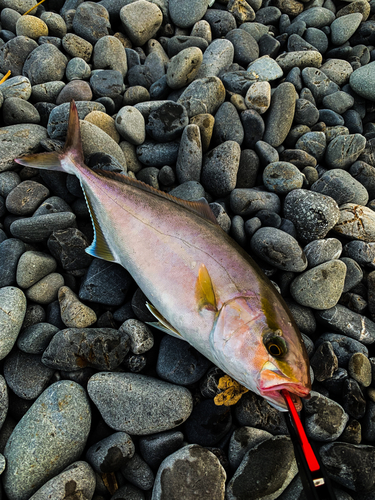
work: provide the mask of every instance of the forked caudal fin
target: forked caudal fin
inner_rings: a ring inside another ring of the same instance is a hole
[[[27,155],[15,159],[14,161],[24,166],[42,169],[65,172],[77,175],[77,172],[74,168],[74,163],[83,165],[84,161],[79,122],[79,118],[75,102],[71,100],[67,135],[64,148],[62,152],[49,152]],[[63,162],[64,157],[69,157],[71,161],[67,161]]]

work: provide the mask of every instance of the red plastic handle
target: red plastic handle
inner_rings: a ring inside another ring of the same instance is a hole
[[[302,449],[303,452],[310,471],[313,472],[320,470],[320,466],[313,450],[308,440],[304,429],[301,422],[297,411],[295,407],[291,397],[288,391],[282,388],[281,393],[285,399],[294,425],[300,440]]]

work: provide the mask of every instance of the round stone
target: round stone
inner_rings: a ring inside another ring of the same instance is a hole
[[[92,111],[85,117],[85,121],[89,122],[96,126],[109,135],[116,143],[120,143],[120,136],[116,128],[115,124],[115,120],[110,116],[108,114],[101,111]]]
[[[120,373],[102,372],[94,375],[88,382],[88,394],[98,409],[107,425],[116,430],[126,432],[132,435],[146,435],[171,429],[184,422],[192,412],[192,396],[186,388],[174,385],[143,375],[131,373]]]
[[[168,86],[172,89],[179,89],[191,83],[195,78],[202,63],[203,57],[202,51],[196,47],[190,47],[179,52],[168,64],[166,76]]]
[[[375,91],[371,83],[373,80],[375,73],[375,61],[370,63],[355,70],[350,76],[349,82],[351,87],[356,93],[362,97],[371,101],[375,101]]]
[[[200,181],[202,162],[202,150],[201,135],[199,126],[193,123],[186,126],[183,131],[179,147],[176,165],[176,172],[177,178],[180,184],[190,181]]]
[[[163,14],[157,5],[145,0],[138,0],[137,2],[131,3],[121,8],[120,13],[120,18],[126,34],[136,46],[142,46],[150,39],[154,37],[162,22],[163,18]]]
[[[24,36],[36,40],[42,36],[47,36],[49,33],[48,28],[44,21],[33,15],[22,15],[18,20],[16,24],[16,32],[17,36]]]
[[[348,203],[352,203],[360,205],[366,205],[369,199],[368,193],[364,186],[352,177],[349,173],[344,170],[338,169],[334,169],[324,173],[311,187],[311,191],[319,192],[319,193],[330,196],[335,200],[339,206]]]
[[[91,411],[85,390],[77,383],[65,380],[50,385],[35,402],[27,413],[18,423],[7,442],[4,452],[7,463],[6,471],[2,475],[3,485],[9,500],[27,500],[36,490],[66,467],[79,458],[85,446],[91,424]],[[29,474],[29,470],[33,470],[33,475]]]
[[[366,242],[374,242],[375,238],[375,215],[374,211],[364,206],[358,205],[352,203],[348,203],[340,206],[340,217],[334,228],[334,231],[347,237],[347,238],[354,239]]]
[[[285,217],[293,222],[300,236],[301,240],[307,243],[316,239],[321,239],[325,237],[329,230],[333,228],[339,220],[340,212],[336,202],[330,197],[302,189],[296,189],[287,194],[284,203],[284,213]]]
[[[200,0],[188,0],[182,3],[177,0],[170,0],[168,8],[171,19],[175,25],[181,28],[189,28],[193,26],[196,22],[200,21],[206,12],[207,8],[207,2],[203,2]]]
[[[331,30],[331,40],[334,45],[339,46],[344,44],[355,32],[363,20],[362,14],[358,12],[342,16],[335,19],[330,26]]]
[[[74,80],[65,85],[59,94],[56,99],[56,106],[66,102],[70,102],[72,99],[76,101],[90,101],[92,98],[92,92],[89,84],[82,80]]]
[[[37,251],[28,251],[22,254],[18,262],[16,279],[18,286],[24,289],[29,288],[47,275],[55,271],[57,265],[55,260],[51,255]]]
[[[269,191],[284,195],[295,189],[302,188],[304,177],[297,167],[288,162],[278,161],[267,165],[263,172],[263,183]]]
[[[24,319],[26,311],[26,299],[24,293],[19,288],[7,286],[0,289],[0,359],[4,359],[9,354],[15,343]]]
[[[93,466],[94,470],[100,474],[107,473],[112,473],[118,470],[125,465],[128,460],[133,457],[135,450],[134,444],[130,436],[123,432],[117,432],[97,442],[87,450],[86,457],[90,464]]]
[[[38,207],[49,195],[49,190],[44,186],[37,182],[28,180],[20,183],[8,194],[6,201],[6,206],[8,211],[16,215],[31,215]]]
[[[160,142],[168,142],[177,139],[181,134],[184,128],[188,125],[189,121],[186,109],[180,104],[170,101],[163,104],[150,112],[146,124],[146,130],[149,136]]]
[[[342,434],[349,419],[349,417],[344,410],[339,404],[317,392],[311,390],[311,397],[308,401],[304,401],[304,407],[306,414],[305,425],[307,435],[314,440],[326,442],[336,440]]]
[[[261,227],[254,235],[251,239],[250,246],[252,251],[261,258],[277,268],[285,271],[300,272],[304,271],[307,266],[307,260],[302,249],[294,238],[287,233],[276,228],[266,227]]]
[[[315,240],[307,244],[304,248],[304,252],[308,261],[308,267],[311,268],[328,261],[337,259],[340,257],[342,250],[342,243],[335,238],[326,238],[328,239]]]
[[[346,266],[341,260],[331,260],[306,271],[294,279],[290,286],[290,291],[292,296],[299,304],[316,309],[328,309],[336,305],[343,291],[346,272]]]
[[[196,75],[196,78],[204,78],[212,76],[217,76],[228,69],[233,62],[234,56],[234,48],[232,42],[226,39],[221,39],[221,38],[212,41],[208,47],[204,50],[202,63]]]
[[[94,3],[90,4],[84,2],[77,5],[73,20],[72,27],[75,33],[94,45],[99,39],[109,34],[108,32],[110,27],[109,14],[107,10],[102,5]]]
[[[126,53],[123,45],[117,37],[113,36],[104,36],[98,40],[94,46],[93,57],[93,64],[95,69],[110,69],[120,71],[124,78],[128,69]]]
[[[64,285],[64,279],[62,275],[58,273],[50,273],[26,290],[25,294],[28,300],[44,305],[50,304],[52,302],[57,299],[58,293],[59,288]]]
[[[226,141],[215,148],[208,154],[203,163],[201,181],[203,186],[216,197],[224,196],[230,193],[235,188],[237,175],[239,166],[241,149],[238,143],[234,141]]]
[[[39,84],[51,81],[63,80],[68,59],[66,57],[58,48],[51,44],[42,44],[32,51],[25,61],[22,72],[30,81],[31,85]]]
[[[78,57],[83,59],[87,63],[89,63],[92,54],[93,48],[92,44],[83,38],[82,38],[74,33],[67,33],[62,40],[62,44],[65,51],[73,58]]]
[[[360,384],[364,387],[368,387],[371,383],[372,379],[372,371],[371,364],[368,358],[362,353],[354,353],[350,359],[348,367],[348,371],[350,376]]]
[[[254,77],[259,81],[273,81],[283,76],[283,71],[276,61],[266,54],[265,56],[260,57],[255,61],[250,64],[247,69],[247,72]]]
[[[366,138],[360,134],[352,134],[348,135],[335,137],[328,145],[325,156],[326,163],[329,168],[341,168],[346,170],[355,162],[366,147]]]
[[[289,132],[293,122],[296,102],[296,93],[294,85],[288,82],[280,83],[274,92],[271,100],[271,104],[267,119],[265,132],[263,140],[276,148],[282,144]]]
[[[192,82],[184,91],[179,98],[177,102],[183,105],[187,111],[189,118],[199,114],[205,113],[214,114],[219,107],[225,100],[225,89],[223,84],[219,78],[215,77],[206,77],[208,78],[198,79]]]
[[[58,292],[58,298],[60,306],[61,318],[64,323],[67,327],[78,328],[85,328],[90,326],[98,320],[95,312],[90,308],[81,302],[79,300],[76,294],[67,286],[62,286]]]
[[[123,138],[132,144],[139,145],[144,143],[146,130],[144,117],[138,109],[132,106],[123,106],[117,114],[115,121],[115,125],[118,132]]]
[[[247,108],[256,110],[259,114],[265,113],[268,109],[271,103],[271,87],[268,81],[262,81],[260,82],[254,82],[249,88],[246,94],[245,99],[245,103]]]

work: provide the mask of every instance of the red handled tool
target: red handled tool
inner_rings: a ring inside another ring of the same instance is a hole
[[[336,497],[331,486],[330,481],[322,465],[319,461],[309,441],[308,440],[300,419],[289,392],[284,389],[280,391],[286,401],[292,423],[286,418],[288,428],[294,447],[297,464],[307,500],[336,500]]]

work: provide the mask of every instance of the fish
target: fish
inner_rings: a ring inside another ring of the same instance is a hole
[[[290,392],[297,410],[302,408],[301,398],[308,398],[311,388],[308,356],[299,330],[283,298],[247,252],[222,230],[206,200],[184,201],[125,175],[106,171],[92,170],[85,165],[80,132],[80,125],[76,105],[71,101],[66,142],[62,152],[48,152],[21,156],[14,161],[25,166],[64,172],[75,175],[79,179],[90,214],[94,230],[94,240],[85,251],[94,257],[120,264],[128,271],[147,298],[147,306],[156,320],[150,324],[162,331],[186,341],[241,385],[263,397],[275,408],[287,412],[286,402],[280,391],[284,389]]]

